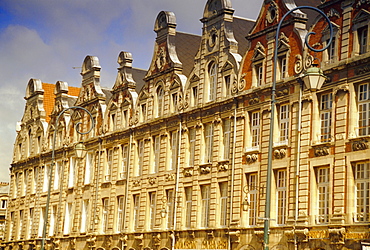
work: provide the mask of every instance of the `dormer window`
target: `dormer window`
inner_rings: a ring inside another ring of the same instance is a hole
[[[208,98],[207,102],[213,101],[216,99],[217,81],[217,69],[218,67],[216,63],[215,62],[211,62],[209,65],[208,76],[208,83],[207,88]]]
[[[340,26],[332,22],[333,31],[333,35],[332,40],[329,46],[326,50],[323,51],[323,62],[327,63],[325,64],[332,63],[337,59],[337,52],[338,54],[337,47],[337,37],[339,34]],[[322,39],[323,46],[327,46],[330,40],[330,30],[328,25],[323,31],[322,34],[323,34]]]
[[[156,93],[157,101],[157,117],[159,117],[163,115],[164,103],[164,91],[162,87],[163,86],[159,86],[157,89]]]
[[[252,77],[252,86],[257,87],[258,87],[264,84],[265,79],[264,78],[264,64],[265,56],[266,56],[264,52],[265,52],[265,48],[263,46],[260,42],[258,42],[254,51],[254,54],[252,59],[253,63],[252,70],[253,70]]]
[[[354,42],[353,40],[353,50],[354,54],[351,56],[361,55],[366,53],[370,51],[369,44],[369,34],[370,18],[370,14],[367,10],[363,9],[353,18],[353,26],[352,26]]]

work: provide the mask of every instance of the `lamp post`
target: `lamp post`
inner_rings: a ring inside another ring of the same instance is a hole
[[[270,126],[268,148],[267,178],[266,189],[265,213],[264,220],[264,249],[267,250],[269,249],[269,240],[271,203],[271,192],[272,170],[273,142],[274,127],[275,105],[276,80],[277,72],[278,50],[280,30],[284,20],[289,15],[295,11],[299,9],[306,9],[313,10],[319,13],[324,17],[327,22],[329,26],[330,32],[330,37],[329,41],[324,48],[319,49],[315,49],[310,46],[308,42],[309,35],[316,34],[313,32],[308,32],[305,38],[305,43],[307,47],[311,50],[315,52],[321,52],[327,49],[331,43],[333,38],[333,30],[332,25],[329,18],[320,9],[310,6],[300,6],[294,8],[289,11],[283,16],[279,22],[276,30],[275,39],[275,46],[273,62],[273,79],[271,97],[271,103]],[[309,68],[303,76],[305,84],[309,86],[314,86],[309,82],[314,79],[318,80],[318,84],[315,84],[314,90],[320,87],[323,83],[325,79],[323,80],[324,76],[320,70],[314,69]]]
[[[47,197],[45,211],[43,229],[42,237],[41,250],[45,250],[46,230],[47,232],[48,218],[49,209],[51,190],[51,182],[53,173],[53,169],[55,164],[55,152],[56,134],[58,130],[59,119],[66,111],[71,110],[79,109],[84,111],[88,113],[89,117],[91,120],[91,125],[87,132],[81,132],[79,129],[79,125],[81,125],[81,122],[79,122],[75,125],[75,129],[78,133],[82,135],[87,134],[94,128],[95,124],[92,114],[86,109],[82,107],[78,106],[71,106],[73,107],[66,108],[61,111],[57,117],[55,125],[55,128],[53,136],[52,147],[52,157],[50,169],[49,173],[48,186]],[[77,158],[82,158],[85,156],[86,150],[84,145],[81,141],[75,145],[75,150]]]

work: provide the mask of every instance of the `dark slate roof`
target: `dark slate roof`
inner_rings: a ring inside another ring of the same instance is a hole
[[[246,38],[245,38],[253,27],[255,23],[255,21],[248,19],[234,16],[233,21],[233,26],[234,38],[237,40],[238,44],[238,52],[242,57],[246,53],[248,44]]]
[[[112,95],[111,89],[103,87],[101,87],[102,92],[104,93],[106,97],[105,102],[107,104],[108,104],[110,99]]]
[[[307,31],[315,21],[316,20],[316,16],[321,15],[317,12],[312,10],[304,9],[301,11],[307,14],[308,21],[307,19]],[[308,6],[317,7],[321,4],[321,0],[295,0],[296,5],[297,7],[302,6]]]
[[[140,69],[136,68],[132,68],[132,76],[133,78],[136,83],[136,88],[135,88],[137,93],[139,93],[144,85],[145,85],[145,81],[143,80],[147,72],[147,70]]]
[[[177,30],[176,35],[176,50],[178,57],[182,64],[183,68],[183,74],[188,77],[190,77],[189,76],[194,65],[194,60],[195,56],[197,53],[200,46],[201,38],[201,36],[187,33],[179,32]]]

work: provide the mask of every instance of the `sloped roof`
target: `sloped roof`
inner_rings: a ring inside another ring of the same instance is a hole
[[[55,88],[55,84],[46,83],[42,83],[42,86],[44,90],[44,108],[46,115],[46,122],[49,122],[51,113],[54,107],[55,100],[55,96],[54,92]],[[68,86],[68,95],[71,96],[71,101],[68,102],[71,107],[71,103],[75,103],[75,101],[80,92],[80,88]]]
[[[316,7],[320,5],[321,4],[321,0],[295,0],[296,5],[297,7],[302,6],[309,6]],[[316,16],[320,15],[318,12],[305,9],[304,9],[301,11],[307,14],[308,21],[307,19],[307,29],[309,29],[314,22],[316,17]]]
[[[237,40],[238,44],[238,52],[242,57],[246,53],[248,44],[247,39],[245,38],[253,27],[255,22],[255,21],[248,19],[243,18],[234,16],[233,21],[233,26],[234,38]]]
[[[176,51],[179,59],[182,64],[183,68],[183,74],[188,77],[190,77],[189,76],[194,65],[194,60],[195,56],[197,53],[200,46],[201,38],[201,36],[177,31],[176,34]]]
[[[136,88],[135,88],[137,93],[139,93],[140,92],[142,88],[145,84],[144,78],[147,72],[147,70],[145,70],[137,68],[132,68],[132,76],[133,78],[136,83]]]

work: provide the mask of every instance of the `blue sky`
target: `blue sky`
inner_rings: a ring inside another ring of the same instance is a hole
[[[112,87],[114,83],[117,71],[117,58],[121,50],[131,52],[133,56],[133,67],[147,69],[151,61],[156,34],[153,30],[155,20],[159,12],[163,10],[175,12],[177,21],[177,30],[195,34],[201,34],[202,26],[201,21],[206,0],[100,0],[0,0],[0,137],[0,181],[8,181],[14,141],[16,134],[16,123],[22,119],[25,103],[24,99],[26,86],[30,78],[36,78],[48,83],[55,83],[59,81],[66,81],[71,86],[79,87],[81,82],[80,69],[75,67],[80,67],[86,55],[93,55],[98,57],[102,67],[101,78],[101,86]],[[255,20],[259,13],[263,0],[231,0],[235,15]]]

